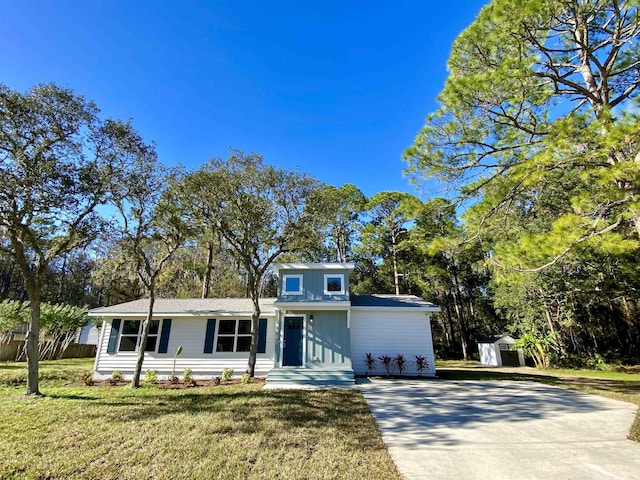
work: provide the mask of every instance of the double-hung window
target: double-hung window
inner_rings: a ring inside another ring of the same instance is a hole
[[[283,282],[282,295],[303,295],[303,275],[299,274],[287,274],[283,276],[282,284]]]
[[[216,352],[249,352],[251,344],[251,320],[238,320],[224,319],[219,321],[218,334],[216,348]]]
[[[142,332],[142,321],[138,320],[124,320],[121,333],[119,347],[118,351],[123,352],[132,351],[136,351],[140,348],[140,344]],[[157,347],[160,324],[160,320],[152,320],[150,326],[146,344],[144,351],[149,352],[155,352]]]
[[[344,274],[324,274],[324,295],[345,295],[344,280]]]

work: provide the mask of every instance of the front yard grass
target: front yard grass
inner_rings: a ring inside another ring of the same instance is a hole
[[[84,372],[90,372],[93,368],[94,362],[94,358],[73,358],[71,359],[41,361],[39,363],[39,376],[41,383],[49,387],[56,386],[62,386],[79,380]],[[27,371],[26,362],[6,362],[4,361],[0,363],[0,386],[13,386],[26,385]],[[4,391],[0,391],[1,396]]]
[[[481,368],[477,362],[468,362],[455,364],[451,362],[443,363],[437,362],[436,368],[438,378],[454,380],[526,380],[535,381],[632,403],[640,406],[640,374],[611,371],[558,369],[538,370],[526,367],[516,368]],[[640,408],[629,433],[629,439],[640,442]]]
[[[175,478],[256,478],[283,479],[374,478],[397,479],[399,475],[384,445],[363,397],[356,391],[260,391],[261,384],[237,385],[169,390],[147,386],[133,391],[125,387],[98,387],[62,386],[63,380],[47,371],[76,371],[75,379],[92,366],[86,360],[41,366],[42,375],[57,377],[42,382],[43,398],[20,398],[24,386],[0,385],[0,478],[164,479]],[[0,365],[0,377],[16,376],[15,363]]]

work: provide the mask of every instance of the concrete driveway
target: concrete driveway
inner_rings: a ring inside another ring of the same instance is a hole
[[[413,381],[376,379],[359,385],[382,433],[382,437],[401,474],[408,479],[640,479],[640,445],[626,439],[637,409],[635,405],[537,383],[520,381]]]

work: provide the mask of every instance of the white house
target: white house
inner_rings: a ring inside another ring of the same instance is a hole
[[[349,279],[355,265],[349,263],[275,264],[274,269],[278,276],[278,298],[260,298],[261,310],[256,375],[267,376],[267,384],[291,383],[342,384],[354,383],[354,374],[366,374],[365,353],[371,353],[374,357],[404,355],[409,362],[403,375],[415,375],[419,373],[412,361],[418,354],[426,359],[428,366],[421,374],[428,377],[435,374],[430,314],[439,311],[438,307],[415,296],[376,295],[349,296]],[[158,299],[155,304],[153,321],[145,349],[143,370],[156,369],[160,378],[169,378],[172,369],[174,353],[178,346],[183,346],[183,352],[177,359],[177,373],[190,367],[195,378],[209,378],[220,375],[224,368],[232,368],[238,373],[245,372],[251,340],[251,321],[252,303],[250,299]],[[112,306],[93,309],[88,315],[103,318],[94,370],[96,379],[108,378],[116,369],[128,377],[132,375],[140,342],[141,324],[146,315],[147,301],[143,299]],[[386,372],[378,360],[372,373],[380,374]]]

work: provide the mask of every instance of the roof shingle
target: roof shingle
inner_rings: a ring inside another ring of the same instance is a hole
[[[162,298],[156,300],[154,306],[154,314],[174,314],[181,313],[192,315],[219,313],[252,313],[253,305],[251,298],[216,298],[198,299],[188,298],[184,299]],[[114,314],[146,314],[148,307],[148,299],[140,299],[111,306],[95,308],[88,311],[91,316],[98,316]],[[272,314],[276,311],[273,305],[276,298],[260,298],[261,314]]]

